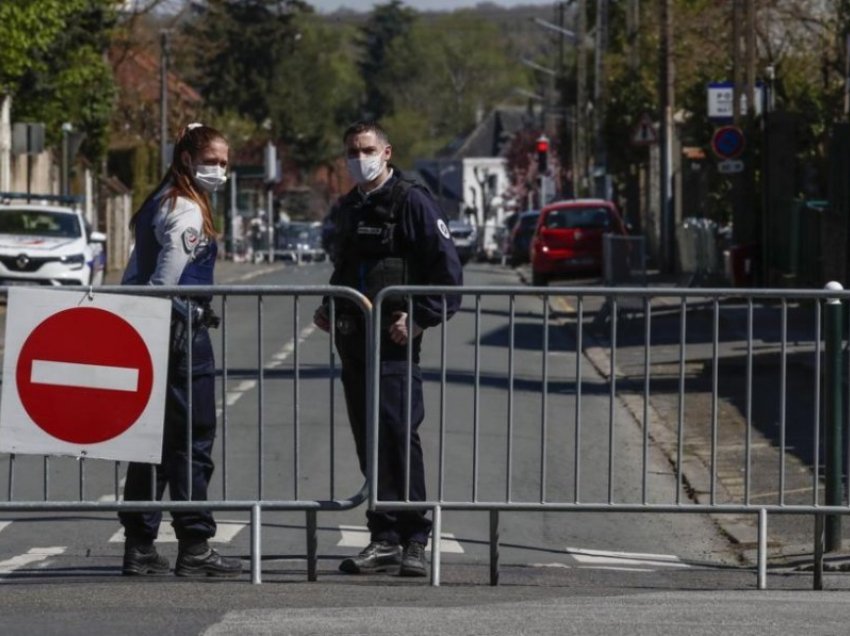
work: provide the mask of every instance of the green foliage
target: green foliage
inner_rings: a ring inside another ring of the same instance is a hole
[[[17,83],[26,72],[42,67],[43,57],[65,26],[67,18],[85,4],[83,0],[3,0],[0,4],[0,93],[13,91]]]
[[[87,133],[81,151],[83,155],[95,162],[106,150],[109,124],[115,95],[111,69],[103,58],[116,17],[114,0],[74,0],[66,1],[34,0],[0,5],[0,17],[11,8],[11,14],[7,14],[19,27],[30,23],[30,13],[34,8],[40,10],[50,28],[36,30],[40,33],[30,41],[27,61],[23,66],[12,64],[7,70],[10,79],[17,75],[10,84],[13,96],[13,119],[23,121],[40,121],[46,124],[48,143],[55,145],[61,140],[61,125],[68,121],[77,130]],[[15,39],[20,40],[20,33],[16,33]]]
[[[398,39],[390,46],[387,67],[376,83],[380,94],[391,96],[391,114],[384,119],[388,128],[397,129],[394,138],[399,151],[397,158],[402,165],[417,157],[430,155],[452,138],[471,129],[479,116],[505,100],[516,87],[525,88],[528,84],[527,73],[518,61],[519,57],[505,46],[502,32],[496,24],[482,20],[472,11],[459,11],[430,20],[418,19],[405,40]],[[409,143],[399,143],[405,136]]]
[[[385,4],[377,5],[372,12],[368,21],[362,28],[357,42],[361,52],[359,70],[365,84],[365,95],[363,107],[364,117],[374,119],[382,119],[392,113],[395,80],[404,78],[391,70],[394,57],[400,54],[405,58],[412,58],[408,36],[416,20],[416,12],[403,6],[401,0],[391,0]]]
[[[302,0],[210,0],[206,5],[206,9],[198,19],[187,24],[185,32],[189,39],[194,58],[183,63],[191,69],[189,75],[206,99],[209,106],[220,112],[235,111],[260,125],[272,116],[272,100],[282,67],[286,65],[294,50],[299,33],[295,21],[299,14],[313,10]]]
[[[190,73],[206,98],[208,106],[219,115],[253,122],[255,136],[263,126],[275,138],[285,143],[295,161],[306,170],[325,163],[338,153],[340,128],[355,118],[362,84],[346,47],[350,32],[335,30],[323,24],[307,4],[298,0],[214,0],[208,3],[208,10],[196,21],[188,25],[185,32],[196,58],[188,61]]]
[[[287,144],[295,161],[306,169],[331,162],[339,154],[341,147],[340,132],[358,116],[358,98],[362,94],[363,84],[351,59],[345,50],[346,33],[331,29],[309,15],[304,15],[295,20],[299,35],[285,64],[280,65],[272,91],[271,117],[279,138]]]

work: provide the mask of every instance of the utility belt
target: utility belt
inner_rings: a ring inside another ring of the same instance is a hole
[[[365,326],[364,317],[360,314],[345,313],[335,316],[335,328],[337,333],[342,336],[352,336],[364,334]],[[386,307],[381,318],[382,329],[386,329],[392,321],[392,314],[399,310],[405,311],[407,309],[400,304],[396,307]]]
[[[343,314],[335,317],[335,329],[338,334],[345,337],[358,335],[363,333],[364,329],[364,322],[362,316],[355,314]]]
[[[188,343],[189,321],[191,317],[191,329],[194,339],[197,334],[203,331],[220,326],[220,319],[208,302],[190,303],[178,298],[173,304],[171,327],[170,351],[172,355],[186,354]]]

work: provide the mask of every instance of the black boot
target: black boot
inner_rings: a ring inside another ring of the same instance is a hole
[[[399,575],[407,577],[423,577],[427,575],[427,569],[425,555],[425,544],[412,540],[405,544],[403,552],[401,565]]]
[[[126,538],[122,569],[122,574],[130,576],[143,575],[160,575],[167,574],[171,568],[167,559],[159,554],[151,541]]]
[[[401,562],[401,547],[397,544],[390,543],[386,541],[373,541],[355,557],[348,558],[342,561],[339,567],[340,571],[351,574],[374,573],[397,569]]]
[[[204,542],[185,545],[181,543],[178,549],[178,556],[175,568],[175,575],[183,577],[213,577],[228,578],[238,576],[242,571],[242,561],[237,558],[229,558],[221,556],[215,549],[211,549],[205,540]]]

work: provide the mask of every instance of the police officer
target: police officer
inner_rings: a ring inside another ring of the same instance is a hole
[[[135,235],[135,245],[122,280],[125,285],[212,285],[217,249],[209,194],[225,184],[229,147],[223,135],[214,129],[200,124],[191,124],[181,132],[174,149],[172,164],[159,186],[151,193],[130,221]],[[167,484],[172,501],[189,500],[202,500],[207,500],[207,489],[213,471],[212,452],[216,423],[214,373],[215,367],[211,342],[207,329],[218,324],[209,307],[209,299],[188,301],[180,298],[173,300],[171,347],[167,386],[162,463],[154,471],[150,464],[131,463],[128,468],[124,492],[125,501],[161,500]],[[172,511],[172,523],[179,542],[175,574],[179,576],[204,576],[229,577],[238,575],[242,568],[241,560],[223,557],[207,543],[215,533],[216,525],[210,511]],[[166,574],[169,570],[169,561],[157,553],[154,543],[162,517],[161,512],[119,512],[125,531],[125,546],[122,573],[126,575]],[[192,404],[191,422],[192,446],[187,449],[187,378],[191,376]],[[192,370],[187,367],[187,334],[190,330],[192,334]],[[191,472],[187,468],[187,453],[191,453]]]
[[[393,285],[462,285],[462,268],[441,211],[427,190],[411,182],[389,163],[392,151],[386,132],[376,122],[358,122],[347,129],[343,136],[348,169],[357,186],[340,199],[332,212],[335,228],[332,285],[353,287],[372,300],[381,289]],[[443,319],[443,297],[435,295],[413,297],[412,333],[408,333],[407,299],[382,303],[381,335],[378,477],[378,497],[384,501],[404,501],[406,458],[408,339],[413,337],[412,402],[410,457],[410,501],[426,500],[423,458],[418,429],[424,418],[421,372],[418,365],[423,329],[438,325]],[[370,544],[359,555],[341,561],[340,571],[353,574],[397,570],[401,576],[426,576],[425,548],[432,525],[424,510],[367,511]],[[336,345],[342,364],[342,383],[361,470],[366,474],[366,381],[366,336],[359,311],[340,300],[336,307]],[[315,311],[314,321],[321,330],[330,331],[327,301]],[[446,298],[447,316],[454,314],[460,303],[459,295]]]

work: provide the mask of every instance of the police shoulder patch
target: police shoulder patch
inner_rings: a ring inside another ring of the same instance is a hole
[[[196,229],[191,227],[184,230],[182,234],[182,240],[185,252],[188,254],[193,254],[198,246],[200,239],[200,232]]]
[[[437,226],[440,232],[446,240],[451,238],[449,230],[445,222],[441,218],[437,222]]]

